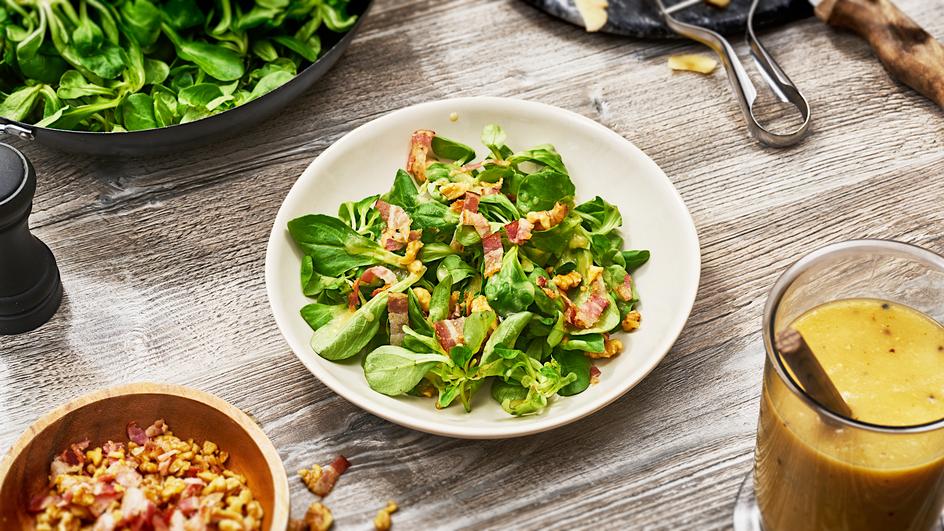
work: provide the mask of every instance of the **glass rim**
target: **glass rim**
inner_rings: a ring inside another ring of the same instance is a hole
[[[818,248],[805,255],[788,267],[778,278],[769,292],[763,314],[763,336],[767,359],[781,380],[791,392],[817,413],[843,425],[874,432],[904,434],[925,433],[944,428],[944,418],[922,424],[901,426],[888,426],[853,419],[832,411],[806,393],[787,373],[782,361],[773,346],[774,329],[774,313],[786,291],[803,271],[824,258],[851,251],[865,251],[872,250],[897,252],[930,264],[944,272],[944,257],[914,244],[884,239],[857,239],[832,243]]]

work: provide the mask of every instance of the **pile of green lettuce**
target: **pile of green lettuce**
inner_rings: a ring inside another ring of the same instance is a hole
[[[477,389],[489,384],[492,397],[511,415],[540,413],[554,395],[571,396],[585,391],[599,372],[590,359],[615,355],[610,333],[622,327],[629,332],[639,325],[638,296],[630,273],[649,259],[649,251],[624,251],[619,209],[599,197],[578,205],[574,203],[575,189],[560,155],[549,144],[516,153],[505,144],[506,135],[499,126],[489,125],[481,137],[489,152],[480,163],[471,147],[423,130],[414,133],[406,171],[397,171],[391,191],[340,205],[337,217],[313,213],[289,221],[288,229],[302,255],[301,277],[302,292],[315,301],[301,309],[301,315],[315,332],[310,343],[315,353],[334,362],[361,355],[366,380],[373,390],[390,396],[407,395],[435,397],[437,409],[459,402],[469,411]]]
[[[150,129],[194,121],[252,101],[291,80],[301,68],[317,59],[321,53],[321,32],[346,32],[357,20],[345,11],[350,0],[5,0],[0,3],[0,117],[58,129],[110,132]]]

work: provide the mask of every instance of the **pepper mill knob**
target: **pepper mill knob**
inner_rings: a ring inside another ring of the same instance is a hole
[[[36,176],[32,165],[20,151],[6,144],[0,143],[0,336],[23,333],[37,328],[49,320],[56,312],[61,302],[62,290],[59,272],[55,258],[47,246],[30,233],[28,220],[36,187]]]

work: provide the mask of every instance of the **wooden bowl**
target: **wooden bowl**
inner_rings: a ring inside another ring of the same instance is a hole
[[[163,418],[175,435],[185,440],[191,438],[198,442],[209,439],[229,453],[228,467],[245,476],[254,495],[264,508],[263,529],[281,530],[286,528],[290,509],[288,480],[277,451],[259,426],[242,411],[213,395],[177,385],[137,383],[97,391],[73,400],[43,416],[27,429],[0,462],[0,530],[33,530],[33,516],[26,511],[31,497],[46,490],[51,461],[72,443],[88,438],[94,448],[110,440],[127,442],[126,426],[133,420],[143,427],[150,426],[156,419]]]

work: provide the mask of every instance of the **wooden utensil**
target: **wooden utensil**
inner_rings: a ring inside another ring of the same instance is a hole
[[[26,511],[31,497],[46,490],[51,460],[72,443],[88,438],[94,447],[109,441],[127,441],[126,426],[134,420],[143,427],[162,417],[178,437],[199,441],[210,440],[229,453],[228,467],[246,477],[249,486],[264,508],[263,530],[281,530],[286,528],[290,509],[287,476],[277,452],[262,430],[245,413],[217,397],[200,391],[176,385],[138,383],[101,390],[73,400],[43,416],[27,429],[0,462],[0,529],[11,531],[33,529],[33,516]]]
[[[848,418],[853,418],[852,411],[839,392],[801,334],[794,329],[789,328],[777,335],[775,347],[785,362],[804,389],[811,397],[831,411],[838,413]]]
[[[831,26],[851,30],[867,40],[875,53],[892,76],[916,90],[944,109],[944,46],[898,8],[889,0],[811,0],[815,7],[816,16]]]

